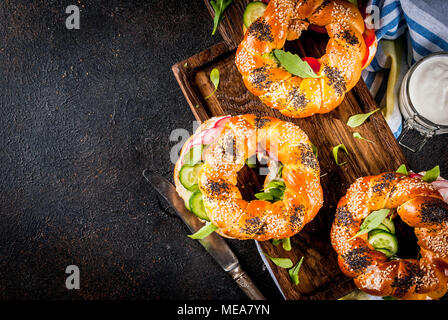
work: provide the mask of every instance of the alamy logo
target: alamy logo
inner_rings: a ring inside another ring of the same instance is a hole
[[[65,24],[67,29],[71,30],[74,29],[80,29],[80,11],[78,6],[74,5],[68,5],[65,11],[66,14],[70,14],[66,19]]]
[[[70,265],[66,267],[65,272],[65,273],[70,275],[66,278],[65,284],[67,289],[71,290],[74,289],[80,289],[80,271],[78,266],[74,265]]]

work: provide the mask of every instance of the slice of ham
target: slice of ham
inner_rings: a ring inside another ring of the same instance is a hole
[[[441,195],[443,197],[444,201],[448,203],[448,180],[445,179],[441,177],[438,177],[436,181],[430,182]],[[424,176],[425,172],[416,173],[410,172],[408,177],[421,179]]]
[[[438,191],[441,195],[443,197],[444,201],[448,203],[448,188],[442,188],[444,189],[439,189]]]

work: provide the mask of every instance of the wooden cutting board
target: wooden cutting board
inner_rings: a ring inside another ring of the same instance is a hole
[[[278,267],[270,262],[273,272],[287,299],[337,299],[352,291],[355,287],[352,281],[341,272],[337,264],[337,257],[330,243],[330,231],[337,203],[355,179],[362,176],[378,174],[387,171],[394,171],[407,160],[380,112],[375,113],[360,127],[353,129],[345,125],[349,116],[374,110],[378,107],[362,79],[346,96],[341,105],[330,113],[299,119],[288,118],[268,107],[246,89],[234,62],[236,48],[243,38],[242,17],[248,0],[234,0],[225,13],[225,18],[218,28],[225,41],[174,65],[172,70],[197,120],[203,121],[211,117],[229,114],[234,115],[249,113],[272,116],[294,123],[304,130],[318,150],[318,158],[321,169],[321,182],[324,192],[324,205],[314,220],[305,226],[302,231],[291,239],[293,249],[287,252],[279,246],[274,246],[268,241],[259,243],[263,251],[274,257],[289,257],[295,264],[303,255],[305,259],[300,271],[300,284],[295,286],[291,283],[287,270]],[[288,44],[288,50],[297,52],[303,56],[320,57],[325,52],[326,36],[310,32],[302,36],[300,40]],[[208,78],[213,67],[220,70],[220,83],[217,92],[208,99],[203,99],[213,91],[214,87]],[[347,147],[349,154],[339,153],[339,161],[347,161],[346,165],[336,166],[332,153],[332,147],[342,143]],[[253,174],[246,172],[240,177],[242,188],[257,192]],[[411,232],[405,228],[398,228],[397,234],[403,234],[401,238],[408,239],[411,247],[414,240]],[[373,142],[355,139],[351,136],[355,131]],[[406,241],[400,241],[400,247],[406,246]],[[207,6],[213,15],[209,2],[205,0]]]

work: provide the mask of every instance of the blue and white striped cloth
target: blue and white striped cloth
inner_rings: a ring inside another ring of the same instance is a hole
[[[402,128],[402,120],[398,105],[397,95],[402,78],[410,66],[425,56],[433,52],[448,51],[448,0],[370,0],[368,5],[377,6],[380,10],[380,16],[379,27],[376,31],[376,35],[379,42],[377,53],[370,65],[363,72],[363,78],[379,105],[386,108],[382,111],[396,138],[400,135]],[[390,90],[389,98],[385,97],[387,90]],[[395,71],[393,72],[395,60]]]

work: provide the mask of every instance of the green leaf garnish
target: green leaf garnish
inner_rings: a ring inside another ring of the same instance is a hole
[[[269,193],[263,192],[259,192],[261,193],[256,193],[255,195],[256,199],[260,200],[269,201],[273,201],[273,196]]]
[[[263,190],[268,190],[272,188],[274,188],[285,189],[286,187],[285,183],[283,181],[277,180],[273,180],[269,182]]]
[[[357,7],[358,7],[358,1],[356,0],[348,0],[348,1]]]
[[[340,166],[347,163],[347,162],[338,163],[338,152],[341,147],[348,155],[348,153],[347,149],[344,144],[340,144],[336,146],[332,150],[334,158],[337,165]]]
[[[283,242],[281,241],[283,240],[277,239],[272,239],[271,241],[273,245],[277,245]]]
[[[263,188],[264,192],[256,193],[255,196],[258,200],[262,200],[276,202],[274,201],[282,200],[285,192],[286,186],[284,182],[279,180],[272,180]]]
[[[439,164],[432,169],[428,171],[427,170],[425,174],[422,178],[422,180],[429,183],[435,181],[440,175],[440,171]]]
[[[357,114],[350,117],[347,122],[347,125],[353,128],[356,127],[360,126],[362,124],[374,113],[380,110],[380,108],[378,108],[373,111],[368,113],[362,114]]]
[[[277,177],[281,178],[282,176],[283,164],[280,164],[280,166],[277,173]]]
[[[383,296],[382,299],[385,300],[400,300],[392,296]]]
[[[289,251],[292,249],[291,242],[290,243],[290,238],[285,238],[283,239],[282,240],[282,246],[284,250]]]
[[[224,16],[223,17],[223,13],[228,6],[232,3],[232,0],[212,0],[210,3],[215,12],[214,21],[214,25],[212,33],[213,36],[216,32],[217,28],[219,24],[222,20]]]
[[[215,93],[218,87],[219,83],[220,74],[218,69],[217,68],[213,68],[210,74],[210,79],[213,84],[215,88],[213,92],[204,99],[207,99]]]
[[[324,77],[316,74],[307,62],[302,60],[298,55],[290,53],[291,52],[286,52],[282,50],[275,49],[273,52],[282,67],[292,74],[298,76],[302,78],[320,78]]]
[[[374,211],[373,211],[366,217],[361,225],[360,229],[357,234],[350,239],[351,240],[355,238],[360,235],[367,233],[379,226],[383,221],[389,214],[390,213],[390,209],[382,209]]]
[[[408,175],[409,174],[405,164],[402,164],[397,170],[396,172],[399,173],[406,175]]]
[[[269,190],[269,194],[272,195],[274,201],[281,200],[283,199],[284,191],[286,190],[278,188],[277,188],[273,188]]]
[[[255,168],[257,167],[256,156],[256,155],[250,157],[245,160],[245,164],[250,168]]]
[[[302,257],[296,265],[292,268],[288,270],[289,275],[293,284],[296,285],[300,284],[299,283],[299,279],[298,275],[299,271],[304,259],[304,256],[302,256]]]
[[[316,157],[317,159],[318,155],[318,150],[316,146],[315,145],[311,143],[312,151],[313,153]]]
[[[210,222],[207,222],[204,226],[195,233],[191,235],[188,235],[189,238],[194,239],[203,239],[208,236],[212,233],[218,229],[218,227],[214,225]]]
[[[276,258],[272,257],[265,253],[263,254],[270,259],[273,263],[282,268],[288,269],[286,268],[291,268],[293,265],[292,261],[288,258]]]
[[[360,133],[356,132],[353,132],[353,137],[357,139],[363,140],[374,143],[374,142],[361,136]]]
[[[273,52],[269,52],[264,54],[263,53],[262,58],[269,59],[275,62],[277,65],[280,64],[279,60],[276,58]]]

